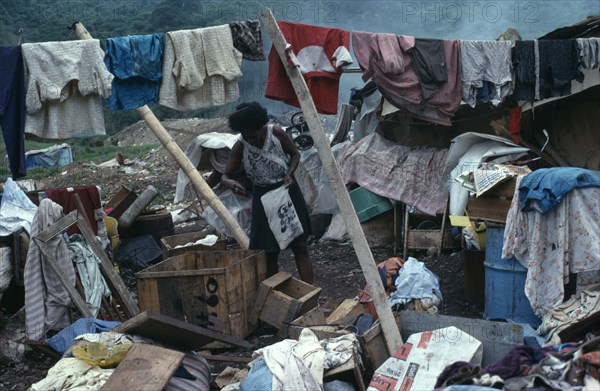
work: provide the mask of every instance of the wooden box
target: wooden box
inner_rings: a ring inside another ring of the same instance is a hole
[[[407,235],[407,245],[409,249],[421,249],[438,248],[440,247],[442,231],[439,229],[430,230],[424,229],[409,229]],[[457,248],[458,246],[453,240],[451,228],[444,230],[444,236],[443,249],[448,249]]]
[[[260,320],[270,325],[280,329],[280,334],[285,336],[287,333],[287,326],[296,318],[317,306],[321,288],[306,283],[293,277],[289,272],[280,272],[261,283],[255,307],[253,310],[253,315],[257,313]]]
[[[508,212],[509,211],[516,185],[516,178],[512,178],[495,186],[478,197],[469,197],[467,204],[467,215],[473,220],[482,220],[501,223],[505,223]]]
[[[347,333],[338,326],[328,324],[326,319],[331,317],[333,300],[322,305],[315,308],[291,322],[288,331],[288,337],[297,340],[303,328],[308,327],[313,331],[319,340],[329,338],[335,338]],[[389,356],[387,348],[380,324],[377,320],[369,329],[361,335],[356,335],[361,347],[365,368],[365,372],[369,377]],[[396,318],[397,323],[400,318]]]
[[[163,260],[177,255],[181,255],[191,251],[221,251],[226,250],[227,242],[225,239],[221,238],[212,246],[207,246],[200,244],[196,244],[189,246],[179,248],[175,248],[177,246],[195,242],[198,240],[202,239],[211,234],[216,234],[216,230],[207,230],[205,231],[195,232],[163,237],[160,241],[163,253]]]
[[[248,325],[249,316],[254,304],[259,286],[266,276],[266,261],[264,251],[233,250],[231,251],[204,251],[190,252],[169,258],[136,274],[140,311],[151,311],[182,320],[195,325],[219,329],[221,321],[224,334],[243,339],[253,331],[253,327]]]
[[[391,210],[360,224],[370,248],[381,248],[393,246],[395,238],[394,237],[394,211]]]
[[[118,192],[109,200],[108,200],[104,206],[104,209],[112,209],[108,215],[118,220],[121,216],[133,203],[137,198],[136,193],[126,187],[122,185]]]

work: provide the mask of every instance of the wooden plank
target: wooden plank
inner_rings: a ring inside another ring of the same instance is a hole
[[[346,299],[327,317],[326,322],[329,324],[334,325],[338,325],[344,327],[348,325],[354,324],[358,317],[364,313],[364,309],[362,304],[358,300],[350,299]]]
[[[226,299],[229,314],[236,313],[240,313],[245,311],[244,306],[244,299],[243,297],[241,269],[240,262],[227,268],[228,272],[226,276]]]
[[[180,278],[161,278],[156,281],[156,284],[159,295],[160,314],[185,321],[187,321],[183,309],[183,298],[184,292],[182,292],[182,288],[180,282]]]
[[[252,348],[252,344],[244,340],[225,335],[213,330],[195,325],[157,313],[145,311],[126,321],[112,330],[116,332],[135,334],[153,339],[167,346],[184,351],[199,349],[213,341],[217,341],[224,342],[231,345],[247,349]]]
[[[281,291],[290,296],[297,299],[301,299],[312,292],[318,288],[312,285],[306,283],[298,279],[294,278],[290,278],[275,289]]]
[[[181,363],[186,353],[184,353],[148,344],[134,344],[125,357],[111,375],[102,388],[104,390],[126,390],[130,389],[149,390],[163,390]]]
[[[255,302],[253,307],[250,313],[249,320],[249,324],[253,329],[258,323],[259,316],[266,301],[268,296],[272,289],[272,287],[262,284],[261,284],[258,290]]]
[[[353,355],[347,362],[339,366],[329,370],[324,373],[323,376],[324,379],[329,379],[338,377],[343,374],[350,373],[354,379],[355,386],[357,386],[359,391],[365,391],[365,384],[361,369],[356,356]]]
[[[215,316],[223,321],[225,325],[225,334],[226,334],[242,338],[246,335],[237,334],[244,331],[242,330],[232,330],[229,321],[229,312],[227,298],[227,288],[225,274],[216,274],[214,275],[205,277],[205,284],[208,314]]]
[[[102,274],[111,292],[122,304],[125,315],[129,318],[139,314],[139,309],[132,296],[120,277],[115,270],[112,262],[102,248],[100,244],[96,239],[91,229],[82,217],[83,211],[80,211],[78,219],[78,227],[85,238],[87,243],[95,254],[99,257],[100,261],[99,266]]]
[[[208,354],[203,352],[197,353],[204,358],[209,361],[227,362],[244,363],[248,363],[254,360],[252,358],[244,357],[233,356]]]
[[[139,273],[135,276],[139,279],[156,278],[175,277],[204,276],[218,274],[226,274],[226,268],[211,268],[209,269],[197,269],[179,270],[157,271],[147,271]],[[179,266],[174,264],[174,267],[184,267],[180,265]]]
[[[467,212],[471,220],[485,220],[495,222],[505,223],[510,206],[512,201],[504,199],[487,197],[469,197],[467,204]]]
[[[275,287],[279,286],[289,279],[290,279],[292,278],[292,274],[288,272],[278,272],[278,273],[270,277],[262,282],[261,285],[264,285],[270,287]]]
[[[260,312],[259,319],[264,322],[273,326],[279,329],[286,315],[289,311],[289,309],[293,302],[298,302],[298,300],[294,299],[287,295],[275,289],[271,289]],[[298,304],[298,309],[300,305]]]
[[[362,335],[358,337],[366,364],[370,372],[372,372],[381,366],[384,361],[388,359],[390,355],[387,350],[384,338],[381,332],[381,327],[377,321],[373,326]],[[369,377],[372,373],[366,373]]]
[[[299,314],[303,314],[307,312],[311,309],[316,307],[318,304],[318,299],[323,288],[315,288],[300,300],[301,306],[300,311],[299,309]]]
[[[141,311],[150,311],[160,313],[159,292],[157,288],[157,280],[153,279],[137,279],[137,285],[139,306]]]
[[[70,297],[81,314],[85,317],[93,317],[88,305],[78,292],[74,286],[70,284],[68,279],[59,265],[53,251],[49,248],[47,243],[38,240],[36,235],[33,240],[45,257],[48,263],[59,279],[63,286],[67,291]]]
[[[382,329],[385,335],[389,350],[395,352],[402,343],[401,336],[394,318],[372,254],[362,229],[333,154],[329,146],[330,142],[323,130],[321,122],[307,86],[298,66],[289,66],[287,52],[290,49],[273,16],[271,10],[267,8],[262,13],[262,21],[283,64],[289,77],[299,102],[324,170],[328,177],[347,228],[352,243],[369,287],[372,299],[382,325]]]
[[[37,237],[38,240],[45,243],[54,237],[63,232],[73,225],[77,223],[77,211],[75,210],[60,219],[54,224],[38,234]]]
[[[297,301],[298,300],[293,300],[290,305],[279,327],[279,331],[278,335],[283,338],[288,335],[288,330],[289,326],[297,316],[300,310],[301,302]]]
[[[180,279],[183,310],[184,315],[187,322],[200,326],[206,327],[209,323],[208,312],[206,301],[204,281],[202,278],[181,277]]]

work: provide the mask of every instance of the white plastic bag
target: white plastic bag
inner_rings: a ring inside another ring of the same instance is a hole
[[[285,250],[292,241],[304,233],[304,231],[288,192],[288,189],[282,186],[274,190],[270,191],[262,196],[261,199],[268,221],[270,227],[278,243],[281,250]]]

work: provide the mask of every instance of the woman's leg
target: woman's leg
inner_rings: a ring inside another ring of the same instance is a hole
[[[291,248],[294,254],[297,267],[301,280],[309,284],[313,284],[314,282],[313,269],[311,260],[309,254],[308,246],[306,241],[295,241],[291,244]]]
[[[279,252],[266,252],[266,256],[267,270],[266,268],[267,278],[268,278],[278,273],[278,260]]]

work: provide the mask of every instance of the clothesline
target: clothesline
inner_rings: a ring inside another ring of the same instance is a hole
[[[0,120],[5,141],[14,178],[25,174],[23,133],[30,133],[42,138],[56,139],[105,134],[102,101],[108,99],[109,108],[130,110],[153,102],[178,110],[189,110],[231,103],[238,99],[242,57],[252,60],[264,59],[259,21],[241,21],[225,25],[155,34],[129,36],[106,39],[106,55],[101,55],[100,40],[34,43],[0,48],[1,68],[3,76],[12,88],[6,91],[8,103]],[[473,107],[477,101],[491,101],[497,107],[509,93],[521,93],[531,100],[566,94],[570,91],[570,80],[581,77],[579,68],[596,69],[599,62],[600,38],[551,41],[457,41],[420,39],[410,36],[352,32],[354,51],[359,68],[347,68],[353,62],[350,53],[350,31],[285,22],[277,22],[294,52],[289,54],[289,61],[302,71],[319,113],[334,114],[338,111],[338,86],[341,73],[361,71],[365,81],[370,78],[392,106],[406,111],[415,119],[450,126],[452,117],[463,100]],[[299,107],[295,93],[277,54],[272,48],[269,57],[269,76],[265,96]],[[554,89],[553,80],[546,80],[534,70],[535,64],[551,66],[556,69],[568,68],[567,84]],[[66,88],[75,77],[77,88]],[[513,81],[513,62],[517,72]],[[513,58],[511,53],[518,53],[521,57]],[[20,71],[26,67],[27,76]]]

